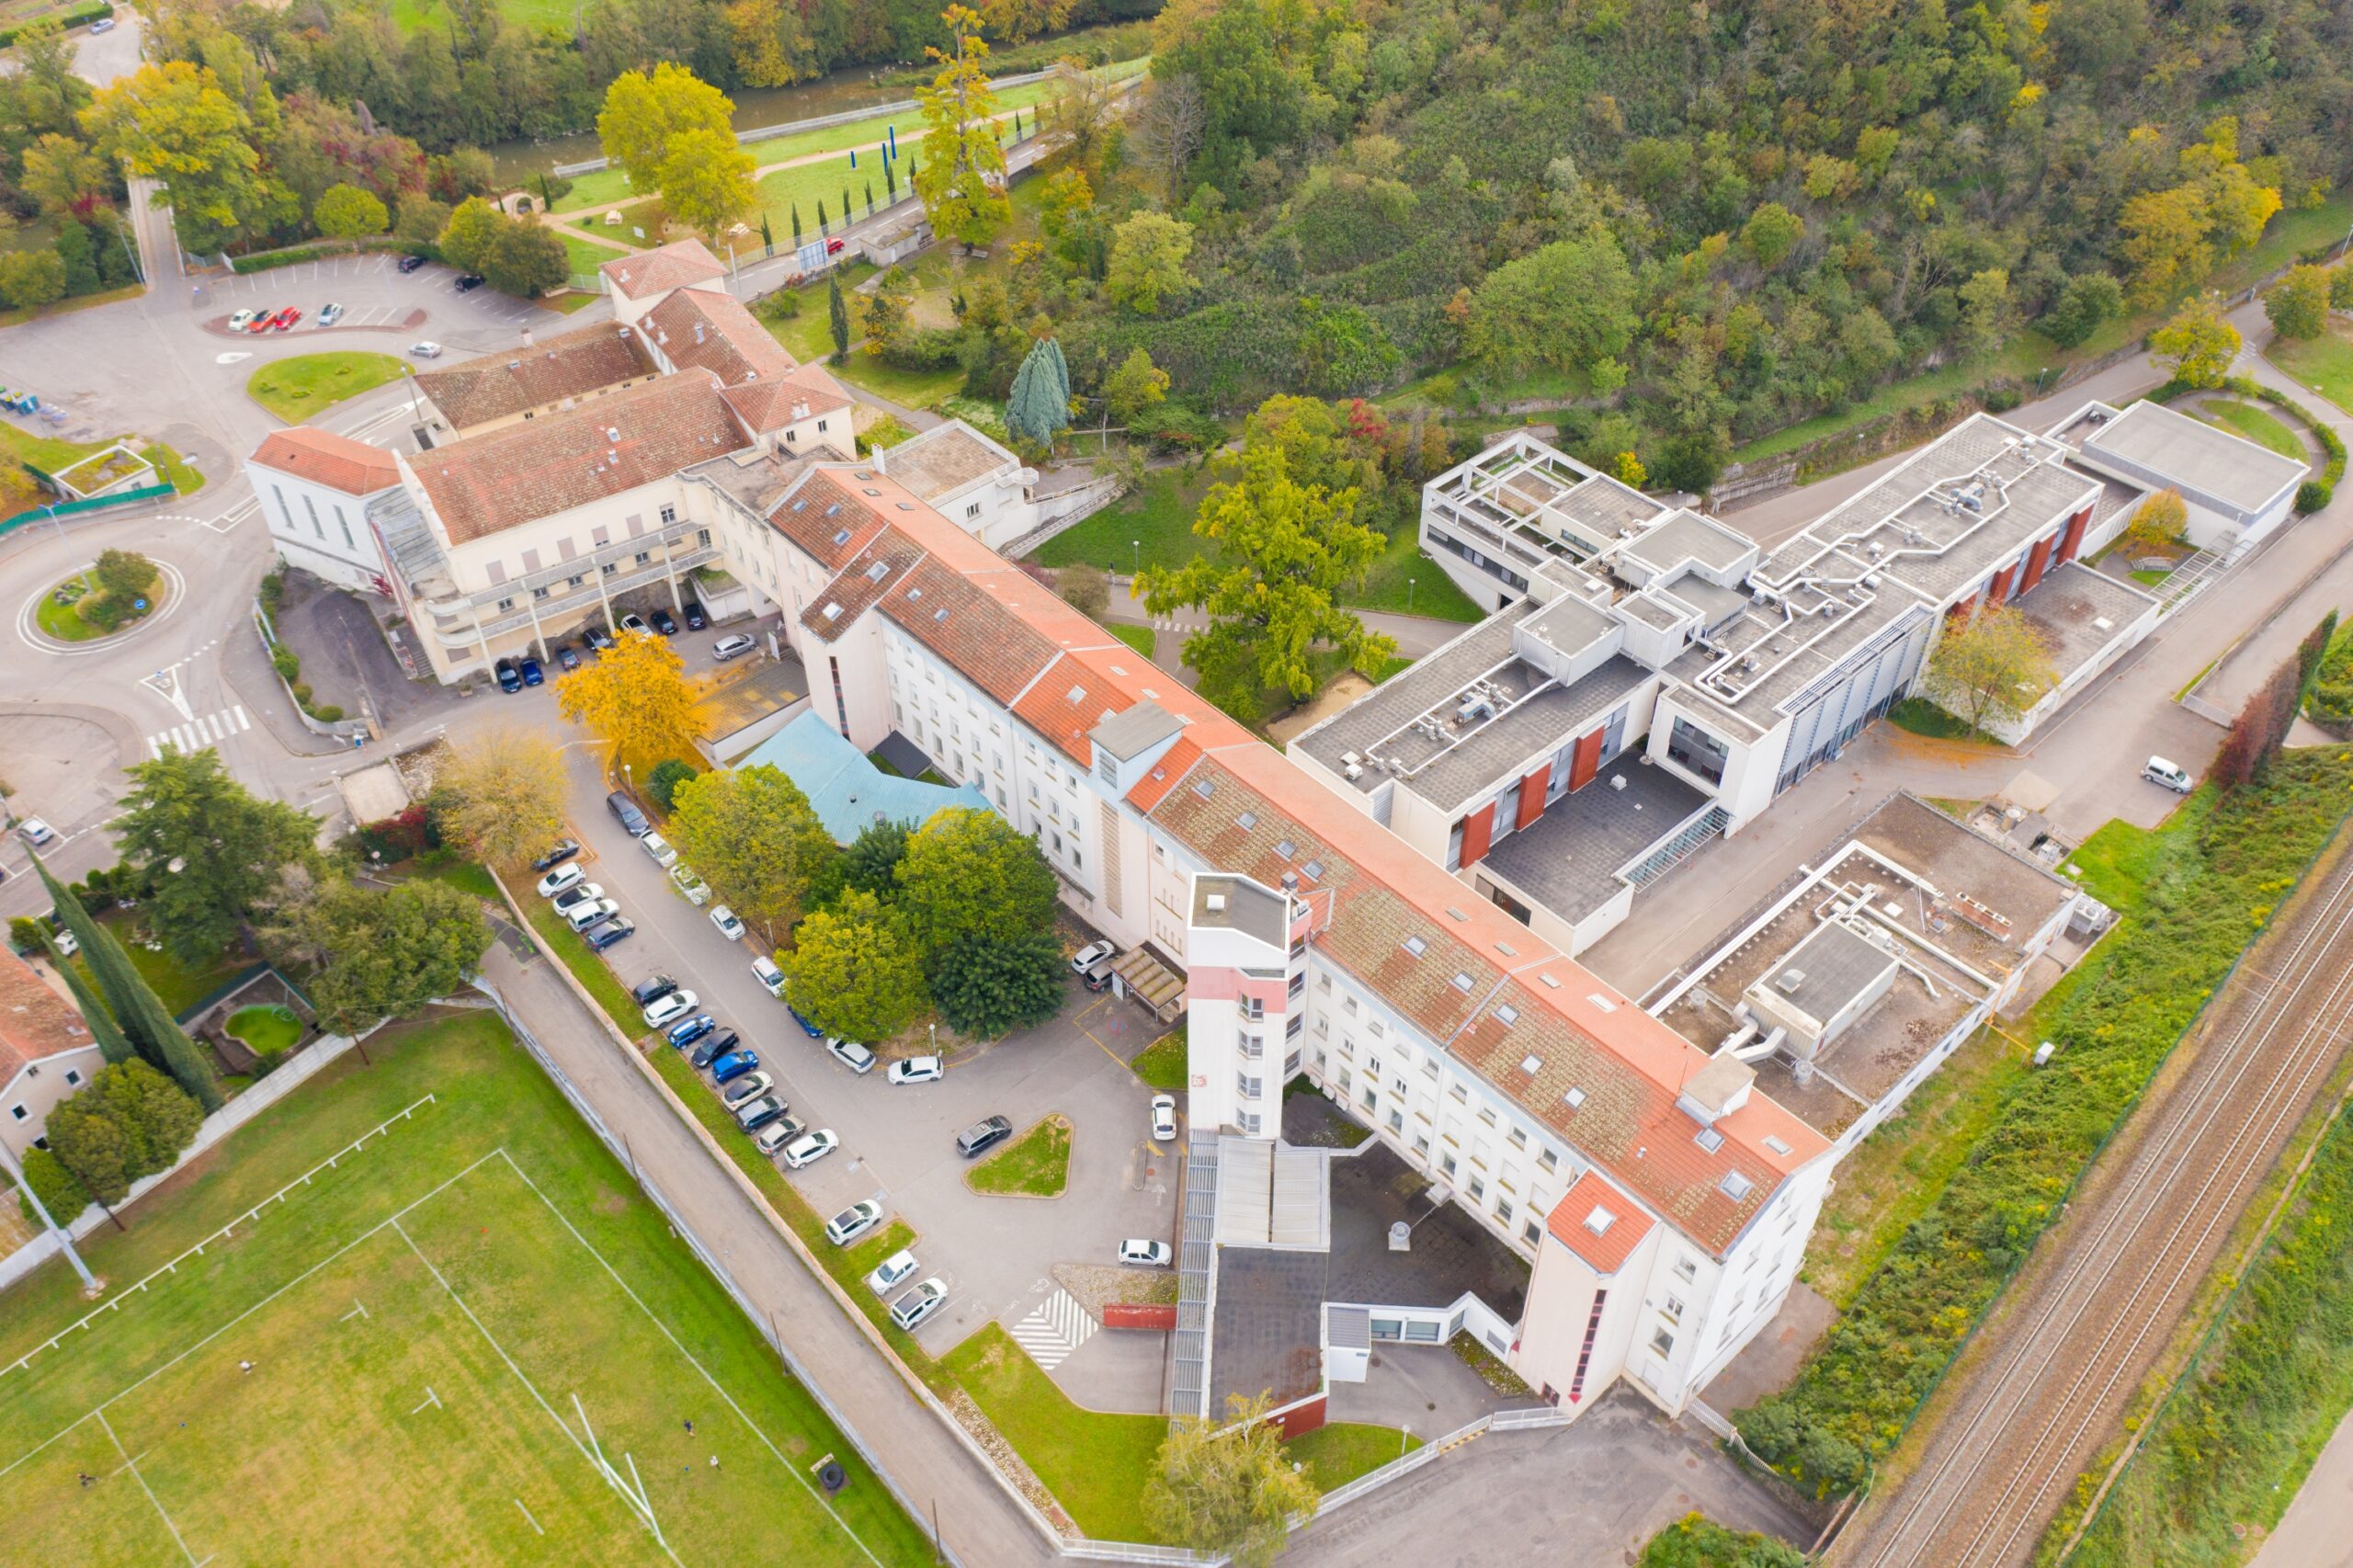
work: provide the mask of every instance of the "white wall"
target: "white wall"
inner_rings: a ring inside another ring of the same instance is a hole
[[[338,586],[369,593],[383,593],[392,575],[366,515],[367,499],[247,460],[245,470],[278,554],[289,562]]]

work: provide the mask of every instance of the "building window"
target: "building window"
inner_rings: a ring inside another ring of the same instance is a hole
[[[1688,1256],[1679,1256],[1674,1265],[1674,1271],[1677,1277],[1688,1282],[1693,1281],[1696,1278],[1696,1262]]]
[[[1415,1320],[1406,1323],[1404,1338],[1409,1342],[1437,1343],[1440,1337],[1442,1326],[1439,1323]]]
[[[76,1086],[82,1083],[82,1077],[78,1070],[68,1068],[64,1074],[64,1078],[69,1086]]]
[[[1680,1298],[1670,1293],[1666,1297],[1661,1311],[1662,1317],[1669,1324],[1679,1324],[1686,1304]]]
[[[27,1119],[28,1115],[27,1108],[20,1105],[10,1107],[11,1117],[16,1120],[21,1122]]]
[[[1728,748],[1722,741],[1699,729],[1679,714],[1675,717],[1670,729],[1667,755],[1671,760],[1711,784],[1721,784],[1729,757]]]
[[[533,600],[544,600],[549,597],[551,590],[546,585],[533,588],[532,593]]]
[[[1528,1245],[1534,1246],[1540,1244],[1542,1237],[1542,1228],[1537,1221],[1531,1220],[1525,1223],[1522,1233],[1523,1239]]]
[[[1483,1177],[1473,1176],[1469,1181],[1467,1189],[1469,1196],[1473,1202],[1483,1201],[1485,1194],[1485,1183]]]
[[[665,526],[676,522],[676,511],[675,506],[665,506],[659,507],[659,522]]]
[[[1416,1134],[1413,1140],[1413,1148],[1415,1154],[1426,1159],[1429,1153],[1430,1142],[1426,1135]]]
[[[1675,1343],[1675,1335],[1669,1331],[1662,1327],[1654,1333],[1651,1341],[1651,1348],[1662,1358],[1671,1357]]]
[[[516,601],[511,597],[506,597],[498,600],[496,604],[496,610],[503,612],[511,610],[514,607]]]
[[[1540,1150],[1537,1162],[1540,1169],[1549,1172],[1557,1169],[1558,1158],[1556,1152],[1549,1148]]]
[[[574,574],[566,578],[566,586],[572,588],[579,588],[585,582],[585,574]]]
[[[324,531],[313,500],[310,496],[304,495],[306,512],[313,527],[314,536],[324,539]]]
[[[1499,1224],[1507,1226],[1514,1213],[1514,1205],[1507,1199],[1498,1201],[1495,1211],[1496,1220]]]
[[[1389,1114],[1387,1120],[1389,1131],[1392,1133],[1402,1133],[1404,1122],[1403,1111],[1392,1109]]]
[[[1439,1157],[1441,1170],[1450,1177],[1455,1174],[1458,1167],[1454,1155],[1449,1153],[1441,1153]]]
[[[828,427],[827,421],[824,419],[820,419],[817,423],[817,430],[821,433],[825,433]]]
[[[633,564],[640,566],[644,566],[650,564],[650,551],[642,551],[634,554]]]

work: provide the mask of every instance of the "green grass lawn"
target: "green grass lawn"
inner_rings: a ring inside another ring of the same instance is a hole
[[[588,243],[569,233],[559,232],[559,237],[563,240],[571,270],[576,274],[593,273],[605,263],[627,254],[625,250],[613,246]]]
[[[642,1011],[600,956],[545,901],[532,896],[527,885],[520,895],[526,905],[528,921],[538,935],[614,1022],[624,1037],[634,1040],[648,1032]]]
[[[160,574],[152,580],[145,595],[150,608],[119,623],[111,631],[83,617],[84,607],[99,606],[104,591],[94,588],[85,593],[74,593],[70,602],[60,602],[59,591],[81,589],[83,582],[80,573],[54,585],[40,598],[35,617],[41,631],[59,641],[72,642],[95,640],[132,629],[162,606],[165,583]]]
[[[405,372],[404,361],[395,356],[357,351],[339,351],[295,357],[256,369],[248,381],[247,392],[271,413],[290,423],[300,423],[336,403],[401,378]]]
[[[579,9],[575,0],[501,0],[496,9],[509,19],[523,27],[570,37],[574,30],[574,19]],[[390,14],[402,33],[412,33],[428,25],[449,27],[450,10],[445,0],[393,0]]]
[[[1059,1115],[1049,1115],[970,1170],[965,1180],[973,1190],[985,1194],[1051,1198],[1060,1196],[1066,1187],[1072,1134],[1071,1124]]]
[[[1360,585],[1342,591],[1342,602],[1357,608],[1395,613],[1407,613],[1467,623],[1482,619],[1487,612],[1472,602],[1419,546],[1417,526],[1410,520],[1388,535],[1386,550]]]
[[[929,409],[960,392],[963,384],[963,371],[955,366],[935,370],[908,370],[884,362],[879,358],[855,348],[841,365],[831,367],[835,376],[890,402],[909,409]]]
[[[2282,455],[2302,461],[2307,460],[2307,449],[2302,438],[2280,417],[2256,404],[2232,399],[2210,399],[2195,410],[2200,418],[2236,433]]]
[[[1147,1085],[1156,1090],[1174,1093],[1187,1087],[1188,1067],[1187,1036],[1182,1029],[1164,1036],[1130,1062],[1131,1070]]]
[[[1154,627],[1121,623],[1105,622],[1106,628],[1115,636],[1148,659],[1155,656],[1157,633]]]
[[[1144,1520],[1141,1498],[1168,1423],[1160,1415],[1096,1413],[1073,1403],[1000,1326],[992,1322],[945,1356],[942,1364],[1009,1440],[1085,1532],[1097,1539],[1150,1543],[1159,1540]]]
[[[925,1538],[627,1176],[491,1015],[388,1029],[371,1043],[372,1067],[348,1055],[138,1208],[127,1232],[106,1231],[84,1244],[91,1267],[122,1289],[209,1239],[217,1242],[74,1336],[71,1349],[43,1347],[89,1311],[69,1269],[52,1262],[8,1292],[0,1317],[0,1361],[30,1354],[27,1367],[0,1375],[0,1463],[11,1468],[12,1540],[40,1542],[45,1560],[119,1564],[210,1557],[220,1549],[290,1562],[327,1561],[364,1540],[421,1561],[587,1561],[657,1564],[665,1555],[575,1435],[585,1414],[604,1456],[637,1484],[678,1560],[739,1556],[747,1519],[793,1544],[796,1562],[915,1564],[930,1561]],[[808,1481],[808,1466],[831,1452],[852,1476],[829,1504]],[[340,1159],[251,1221],[248,1212],[333,1154]],[[413,1113],[351,1154],[351,1142],[412,1106]],[[269,1476],[270,1506],[254,1507],[256,1476]]]
[[[2081,871],[2080,883],[2097,898],[2121,913],[2129,914],[2139,907],[2161,858],[2167,836],[2191,814],[2202,812],[2210,798],[2202,793],[2191,796],[2188,811],[2155,830],[2144,829],[2120,819],[2111,820],[2094,832],[2063,863]]]
[[[1965,720],[1924,698],[1914,697],[1902,699],[1890,707],[1887,717],[1892,723],[1910,733],[1930,738],[1976,741],[1987,744],[1999,744],[1973,731]]]
[[[2134,569],[2130,574],[2132,580],[2144,586],[2154,586],[2162,583],[2172,574],[2170,571]]]
[[[185,1017],[198,1003],[227,984],[233,978],[259,966],[234,950],[226,951],[209,963],[182,965],[162,949],[149,948],[132,913],[118,910],[100,916],[127,952],[134,967],[175,1017]],[[86,961],[78,955],[74,960],[88,975]]]
[[[226,1019],[225,1031],[244,1042],[256,1052],[267,1057],[290,1050],[301,1036],[302,1027],[297,1015],[281,1005],[264,1005],[242,1007]]]
[[[2353,340],[2343,327],[2332,322],[2328,331],[2315,339],[2273,338],[2264,351],[2273,363],[2304,388],[2315,392],[2347,413],[2353,413]]]
[[[1361,1423],[1333,1423],[1283,1444],[1291,1460],[1306,1464],[1309,1476],[1320,1491],[1329,1492],[1424,1445],[1422,1439],[1395,1428]]]

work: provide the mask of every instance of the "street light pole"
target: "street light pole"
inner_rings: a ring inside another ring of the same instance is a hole
[[[1132,575],[1140,575],[1140,540],[1133,540],[1131,543],[1131,550],[1133,553],[1134,566]]]
[[[0,1141],[0,1168],[5,1170],[18,1190],[28,1201],[42,1224],[56,1236],[87,1293],[96,1295],[101,1288],[74,1244],[71,1233],[57,1224],[25,1176],[20,1164],[4,1141]]]
[[[1409,587],[1408,608],[1407,614],[1411,614],[1413,610],[1416,579],[1409,575],[1408,584]]]

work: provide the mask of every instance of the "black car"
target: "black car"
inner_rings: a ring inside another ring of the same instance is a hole
[[[706,612],[698,601],[689,600],[685,604],[684,614],[685,625],[688,631],[699,631],[705,629],[708,624]]]
[[[959,1134],[956,1142],[960,1153],[968,1160],[976,1158],[1010,1136],[1012,1130],[1011,1122],[1002,1114],[987,1118]]]
[[[553,651],[554,660],[562,671],[568,673],[580,668],[582,661],[578,651],[570,643],[557,645]]]
[[[494,665],[494,674],[498,684],[503,692],[509,694],[519,692],[525,685],[523,676],[511,659],[501,659]]]
[[[679,983],[674,977],[657,972],[638,983],[631,988],[631,996],[641,1007],[645,1006],[679,989]]]
[[[675,635],[678,629],[676,621],[667,610],[657,608],[652,610],[649,617],[650,622],[658,632],[665,636]]]
[[[636,928],[633,922],[624,916],[613,915],[585,931],[582,936],[592,949],[601,952],[631,936]]]
[[[480,275],[469,273],[460,275],[455,281],[455,290],[462,295],[484,285],[485,279]]]
[[[690,1067],[698,1071],[706,1070],[711,1062],[737,1048],[741,1042],[740,1034],[734,1031],[724,1031],[708,1037],[696,1043],[688,1059]]]
[[[423,255],[404,255],[397,263],[397,270],[404,274],[413,272],[425,266],[426,258]]]
[[[544,855],[533,862],[531,868],[533,871],[543,873],[577,856],[581,847],[575,840],[566,837],[562,839]]]

